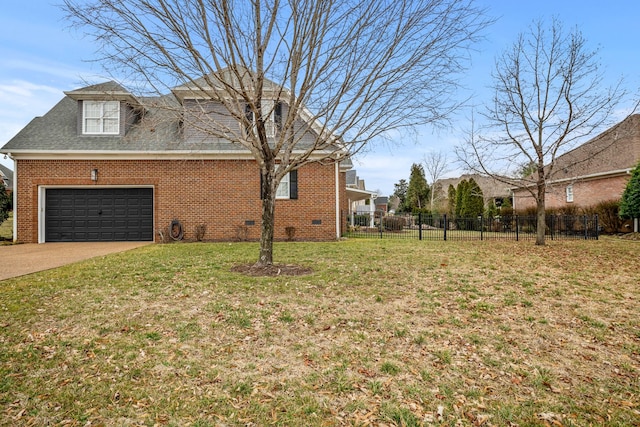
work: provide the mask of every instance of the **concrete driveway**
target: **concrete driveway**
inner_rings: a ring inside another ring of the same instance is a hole
[[[72,242],[66,243],[22,244],[0,246],[0,258],[2,265],[0,269],[0,280],[16,277],[65,265],[103,255],[130,250],[139,247],[151,244],[153,242]]]

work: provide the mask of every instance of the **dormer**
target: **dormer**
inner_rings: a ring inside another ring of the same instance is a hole
[[[111,81],[67,92],[65,94],[78,102],[78,134],[85,136],[124,136],[130,126],[140,119],[143,109],[139,101],[129,92],[116,82]]]

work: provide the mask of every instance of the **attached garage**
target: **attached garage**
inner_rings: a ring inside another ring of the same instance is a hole
[[[45,203],[44,236],[46,242],[112,241],[152,241],[154,237],[153,226],[153,188],[47,188],[44,195]]]

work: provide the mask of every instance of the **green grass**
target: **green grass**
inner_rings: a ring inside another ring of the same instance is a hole
[[[274,247],[277,262],[311,267],[315,272],[303,277],[250,277],[230,272],[232,266],[256,260],[258,249],[255,243],[206,243],[155,245],[0,282],[0,425],[165,425],[220,426],[269,425],[288,426],[369,425],[419,426],[428,425],[602,425],[623,426],[640,424],[640,293],[637,263],[638,243],[607,238],[597,241],[550,242],[543,248],[528,242],[436,242],[352,240],[326,243],[280,243]]]
[[[13,237],[13,212],[10,212],[8,218],[0,224],[0,241],[4,240],[5,241],[12,241]]]

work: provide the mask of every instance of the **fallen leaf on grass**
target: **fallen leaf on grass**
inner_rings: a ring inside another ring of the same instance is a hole
[[[373,372],[365,368],[359,368],[358,371],[361,374],[367,377],[372,378],[370,377],[375,377],[376,374]]]

